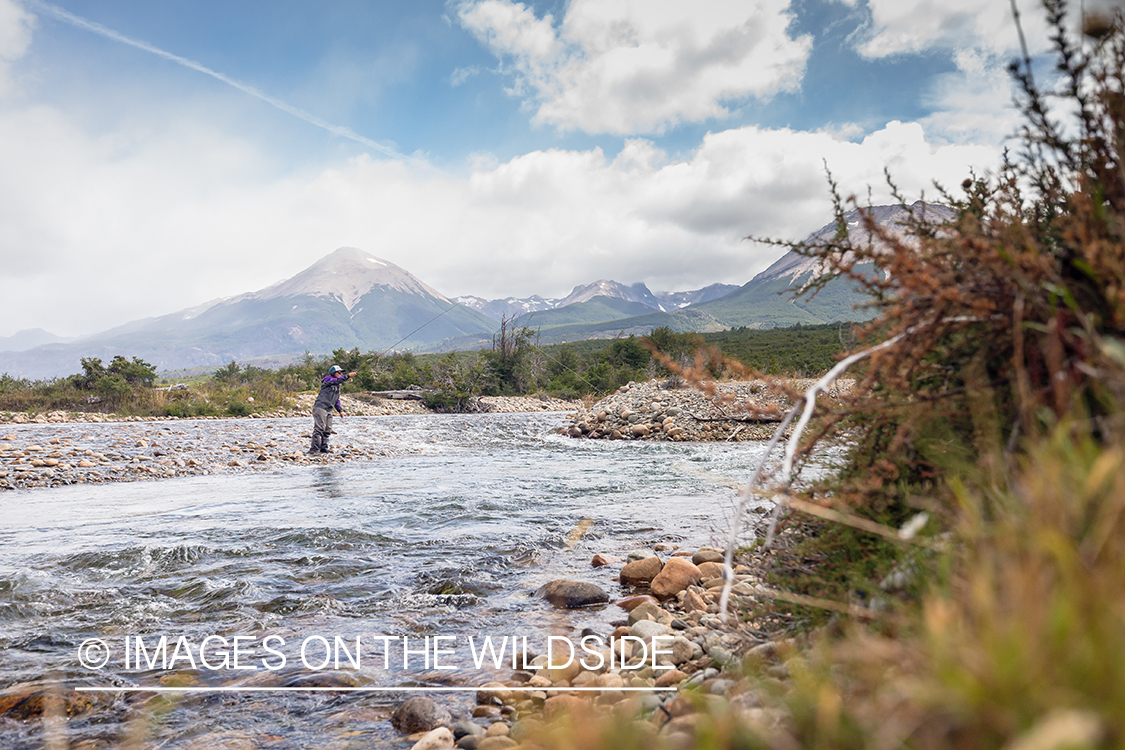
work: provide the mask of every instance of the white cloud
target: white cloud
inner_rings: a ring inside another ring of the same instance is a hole
[[[1010,3],[996,0],[982,3],[978,0],[866,0],[871,22],[857,37],[859,52],[867,57],[876,58],[902,53],[920,52],[932,48],[955,49],[975,48],[991,54],[1012,55],[1020,50],[1018,34]],[[1023,2],[1021,21],[1030,52],[1035,54],[1047,50],[1048,38],[1045,15],[1037,2]]]
[[[650,0],[640,4],[625,0],[573,0],[559,23],[549,14],[539,19],[529,7],[506,0],[479,0],[462,4],[457,15],[461,23],[505,63],[515,79],[511,92],[538,109],[533,120],[565,130],[577,129],[592,133],[657,133],[680,122],[696,122],[727,115],[726,103],[752,96],[762,98],[799,87],[811,46],[811,37],[790,38],[787,28],[791,19],[788,0],[761,0],[751,3],[700,0],[688,6],[674,0]]]
[[[0,0],[0,94],[7,93],[11,86],[9,75],[9,65],[24,55],[31,41],[35,18],[25,10],[14,0]]]
[[[471,66],[469,67],[458,67],[454,69],[450,76],[450,86],[457,87],[463,84],[470,78],[482,72],[478,66]]]
[[[886,164],[909,196],[929,188],[931,177],[955,186],[969,171],[996,163],[994,149],[929,144],[918,124],[892,123],[855,144],[827,134],[747,127],[709,134],[691,155],[673,159],[646,140],[631,140],[612,160],[599,151],[540,150],[503,162],[478,154],[469,175],[457,175],[408,161],[360,157],[321,170],[276,176],[276,166],[260,146],[184,116],[98,135],[85,134],[56,109],[40,106],[0,112],[0,143],[21,143],[21,148],[0,151],[0,297],[4,314],[0,336],[37,325],[62,334],[89,333],[141,317],[169,313],[210,299],[257,289],[292,275],[340,245],[356,246],[401,265],[446,294],[561,296],[575,285],[604,277],[666,289],[696,288],[715,282],[744,283],[781,253],[741,240],[749,234],[798,239],[831,220],[822,159],[826,160],[844,189],[863,193],[871,183],[877,200],[887,199],[881,171]]]
[[[1015,133],[1021,119],[1013,103],[1014,84],[1003,59],[971,49],[963,49],[952,53],[957,70],[940,76],[932,82],[930,90],[922,99],[933,110],[922,122],[930,133],[958,143],[970,142],[999,144]]]

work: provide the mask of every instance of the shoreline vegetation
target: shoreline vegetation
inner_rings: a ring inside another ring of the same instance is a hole
[[[154,366],[139,358],[116,355],[107,364],[98,358],[81,359],[81,372],[66,377],[36,380],[0,374],[0,419],[18,422],[61,413],[116,414],[120,417],[234,417],[283,412],[298,406],[299,393],[315,392],[329,365],[336,364],[358,375],[341,389],[345,395],[419,388],[424,406],[439,412],[484,412],[490,397],[535,397],[568,401],[607,394],[628,383],[672,375],[662,358],[687,366],[700,346],[715,346],[726,358],[768,375],[807,377],[827,372],[851,331],[851,323],[764,330],[744,329],[701,335],[656,328],[648,335],[540,346],[532,329],[512,327],[504,320],[491,348],[477,352],[419,355],[403,352],[388,354],[341,349],[322,357],[307,354],[299,361],[273,370],[232,362],[210,373],[199,373],[174,380],[159,377]],[[721,361],[714,360],[712,378],[725,375]]]

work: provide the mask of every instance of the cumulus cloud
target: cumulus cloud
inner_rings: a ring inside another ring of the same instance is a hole
[[[994,55],[1011,55],[1020,50],[1018,35],[1010,4],[1006,2],[980,2],[976,0],[867,0],[869,23],[857,36],[857,48],[865,57],[876,58],[903,53],[914,53],[933,48],[952,49],[975,48]],[[1030,53],[1034,54],[1047,50],[1048,36],[1045,16],[1037,3],[1027,3],[1021,18]]]
[[[733,3],[720,0],[699,0],[685,14],[683,4],[674,0],[650,0],[642,4],[620,0],[573,0],[559,22],[550,13],[539,19],[529,7],[506,0],[477,0],[463,3],[458,10],[459,21],[497,56],[515,79],[510,93],[525,98],[536,122],[593,133],[657,133],[680,122],[696,122],[727,115],[726,103],[749,97],[763,98],[799,87],[812,42],[810,36],[790,37],[789,0],[760,0],[754,3]]]
[[[9,70],[11,63],[21,58],[30,46],[35,18],[18,4],[15,0],[0,0],[0,94],[7,93],[11,86]]]
[[[928,132],[954,142],[965,143],[970,142],[999,144],[1016,132],[1020,117],[1014,105],[1013,96],[1014,83],[1002,58],[972,49],[963,49],[952,53],[957,70],[938,76],[922,100],[933,110],[922,121]]]
[[[932,177],[954,186],[974,167],[995,165],[995,150],[957,145],[934,146],[917,123],[893,123],[855,143],[826,134],[746,127],[709,134],[690,155],[672,157],[644,139],[632,140],[612,159],[600,150],[536,150],[503,162],[478,153],[464,175],[443,171],[414,161],[360,157],[321,169],[276,176],[276,165],[259,145],[186,117],[166,119],[166,125],[90,135],[53,108],[38,106],[0,113],[0,142],[21,143],[21,149],[0,149],[0,297],[6,301],[2,335],[37,325],[67,335],[92,332],[137,318],[172,312],[214,298],[257,289],[292,275],[341,245],[357,246],[398,263],[447,295],[472,294],[488,297],[565,294],[575,285],[606,277],[666,289],[691,289],[715,282],[744,283],[779,255],[779,250],[742,241],[747,234],[798,239],[831,220],[822,158],[845,189],[863,194],[870,183],[877,201],[888,199],[881,172],[886,165],[909,196],[929,188]]]

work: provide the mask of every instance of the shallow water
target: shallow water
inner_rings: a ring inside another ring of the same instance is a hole
[[[597,582],[614,597],[625,593],[614,579],[615,568],[591,569],[590,556],[660,543],[694,547],[712,542],[734,492],[723,483],[746,478],[763,446],[573,440],[553,434],[562,414],[504,414],[353,418],[340,427],[342,442],[388,444],[400,457],[370,462],[311,466],[284,466],[262,472],[7,492],[0,527],[0,687],[53,675],[72,685],[155,685],[171,676],[201,686],[269,679],[268,684],[301,684],[316,672],[299,663],[298,645],[312,636],[368,641],[371,635],[409,636],[412,649],[424,636],[453,635],[450,671],[429,670],[420,655],[403,667],[401,650],[392,644],[389,670],[382,655],[341,671],[362,685],[476,685],[493,675],[473,667],[466,637],[527,635],[534,651],[549,634],[574,635],[585,626],[607,634],[622,613],[616,607],[560,613],[532,595],[540,585],[560,577]],[[385,717],[403,694],[199,694],[180,699],[147,729],[154,747],[185,747],[218,731],[268,747],[363,747],[398,740]],[[283,638],[286,667],[275,671],[192,668],[183,659],[171,669],[124,669],[122,639],[139,635],[150,645],[162,634],[197,644],[209,635]],[[149,695],[133,695],[67,722],[68,738],[119,741],[126,724]],[[0,746],[42,746],[42,729],[36,723],[0,721]],[[78,644],[96,636],[110,644],[111,660],[100,672],[83,668],[77,657]],[[455,710],[470,706],[472,693],[442,695],[441,701]],[[247,423],[210,421],[207,431],[237,431]],[[29,436],[54,434],[58,426],[26,427]],[[302,420],[276,420],[277,427],[304,425]]]

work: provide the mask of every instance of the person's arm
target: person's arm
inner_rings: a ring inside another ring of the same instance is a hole
[[[356,375],[356,372],[342,374],[336,382],[342,383],[345,382]],[[340,417],[344,416],[344,415],[340,399],[338,398],[334,406]]]

